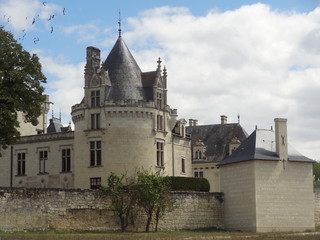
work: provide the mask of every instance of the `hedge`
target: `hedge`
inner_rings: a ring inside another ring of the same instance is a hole
[[[210,188],[210,184],[206,178],[183,177],[178,177],[170,176],[168,178],[170,185],[172,191],[196,191],[209,192]]]

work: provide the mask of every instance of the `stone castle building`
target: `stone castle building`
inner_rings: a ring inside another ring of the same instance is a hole
[[[39,125],[35,127],[21,123],[21,129],[22,137],[18,143],[3,151],[0,160],[0,186],[27,187],[65,188],[96,188],[105,183],[110,172],[131,175],[141,168],[166,175],[179,176],[191,176],[191,139],[185,132],[185,121],[177,118],[177,109],[171,109],[167,102],[167,73],[166,68],[162,68],[160,57],[154,71],[142,72],[120,35],[105,61],[101,64],[100,50],[94,47],[88,47],[87,52],[84,79],[84,96],[80,103],[73,106],[71,113],[75,128],[73,132],[70,127],[63,127],[60,119],[52,117],[47,130],[45,126],[50,103],[48,97],[43,105],[43,115],[39,117]]]
[[[43,113],[39,118],[38,127],[23,123],[23,115],[19,115],[21,125],[20,130],[22,137],[16,144],[1,150],[0,163],[0,187],[42,188],[65,188],[94,189],[106,184],[109,173],[133,175],[137,170],[142,168],[165,175],[191,177],[204,177],[209,180],[211,187],[210,191],[223,192],[224,198],[220,198],[225,228],[230,229],[261,232],[270,231],[301,231],[314,229],[314,210],[312,184],[312,160],[305,157],[288,145],[286,119],[275,119],[275,130],[256,130],[249,136],[239,123],[227,123],[227,116],[221,115],[221,124],[198,125],[196,119],[189,119],[189,127],[186,120],[178,118],[176,109],[171,109],[167,101],[167,70],[161,66],[161,61],[159,57],[154,71],[142,72],[120,35],[104,63],[101,61],[100,50],[94,47],[88,47],[86,53],[86,62],[84,76],[84,95],[81,101],[73,106],[71,114],[75,129],[61,124],[61,118],[52,117],[47,125],[47,116],[50,104],[48,95],[42,107]]]

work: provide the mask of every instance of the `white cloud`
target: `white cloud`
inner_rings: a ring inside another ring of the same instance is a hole
[[[82,100],[83,96],[83,90],[84,80],[83,78],[84,62],[80,63],[76,65],[67,63],[61,58],[55,58],[44,56],[40,57],[40,61],[42,65],[44,73],[50,78],[46,87],[50,89],[50,101],[55,104],[50,108],[54,109],[54,114],[57,118],[61,110],[63,117],[64,124],[68,123],[71,119],[71,106],[78,103]]]
[[[255,124],[262,128],[269,128],[275,117],[283,117],[288,118],[288,130],[292,145],[303,153],[312,158],[320,159],[320,131],[317,126],[320,121],[320,109],[318,105],[320,101],[320,46],[320,7],[307,14],[272,11],[267,5],[261,4],[247,5],[233,11],[219,12],[215,10],[209,11],[206,16],[198,17],[194,16],[185,8],[175,8],[165,7],[152,9],[142,12],[138,18],[127,19],[132,31],[124,33],[124,38],[130,49],[135,49],[134,55],[142,70],[147,71],[155,69],[157,57],[161,56],[168,70],[168,76],[169,104],[174,108],[178,108],[180,117],[189,118],[197,118],[201,124],[218,123],[220,114],[225,114],[229,116],[229,121],[236,122],[238,112],[241,117],[241,123],[249,133],[254,129]]]

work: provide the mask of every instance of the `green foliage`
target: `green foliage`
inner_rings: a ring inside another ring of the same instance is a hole
[[[138,194],[137,201],[138,205],[143,208],[147,216],[146,232],[150,232],[150,225],[154,216],[155,218],[155,231],[157,231],[158,223],[159,220],[163,215],[168,207],[172,206],[174,202],[169,195],[170,190],[170,185],[167,177],[162,177],[158,175],[145,170],[142,170],[137,173],[137,190]]]
[[[120,219],[121,231],[124,232],[129,224],[129,218],[132,213],[134,205],[135,205],[137,192],[133,189],[135,185],[134,184],[134,180],[128,178],[123,173],[120,177],[113,173],[112,172],[108,178],[108,187],[106,188],[101,187],[100,191],[110,195],[111,201],[110,207],[112,210]]]
[[[25,122],[29,122],[34,125],[38,124],[37,118],[41,113],[41,104],[44,100],[42,83],[46,83],[46,79],[41,70],[41,64],[39,63],[39,59],[35,54],[31,55],[23,49],[21,45],[17,43],[12,34],[4,30],[3,27],[0,27],[0,107],[0,146],[5,147],[15,142],[20,136],[20,132],[16,129],[20,126],[17,120],[17,111],[24,112]]]
[[[313,163],[313,167],[314,183],[314,187],[316,188],[320,188],[320,162],[317,162]]]
[[[172,191],[198,191],[209,192],[210,188],[210,184],[208,180],[205,178],[182,177],[177,177],[171,176],[172,177],[167,177],[169,180],[170,186]]]

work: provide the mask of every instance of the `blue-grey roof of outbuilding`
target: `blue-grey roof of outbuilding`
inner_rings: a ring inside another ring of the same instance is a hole
[[[275,132],[272,130],[261,129],[257,129],[235,150],[231,156],[221,161],[220,165],[228,164],[246,161],[255,160],[268,160],[279,161],[280,159],[276,152],[275,137]],[[309,162],[314,162],[314,161],[304,156],[296,150],[288,143],[288,161]]]
[[[206,152],[205,154],[206,158],[206,162],[210,161],[213,162],[219,162],[225,158],[229,155],[229,144],[234,136],[235,137],[242,142],[246,139],[248,135],[244,129],[242,128],[240,124],[236,123],[227,123],[225,124],[199,125],[195,126],[190,126],[186,127],[186,132],[191,135],[192,145],[194,145],[197,140],[201,140],[206,147]]]
[[[111,86],[107,94],[107,99],[118,100],[146,100],[142,84],[141,70],[126,45],[121,36],[120,35],[111,51],[108,56],[103,65],[109,76],[111,84]]]

